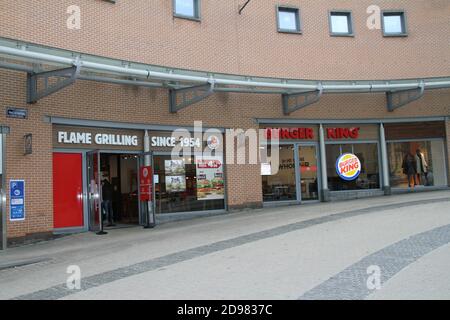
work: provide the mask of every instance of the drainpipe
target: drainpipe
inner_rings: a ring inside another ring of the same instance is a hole
[[[328,187],[327,172],[326,153],[325,142],[323,125],[321,124],[320,123],[319,132],[320,156],[321,172],[321,176],[322,188],[321,192],[322,196],[322,201],[324,202],[328,202],[329,200],[329,192]]]
[[[3,157],[0,160],[0,181],[1,185],[0,200],[0,250],[7,250],[7,221],[6,200],[6,192],[7,188],[6,183],[6,174],[5,170],[6,158],[6,145],[5,147],[6,134],[3,133],[3,129],[1,127],[0,136],[0,157]]]
[[[205,84],[213,82],[217,85],[232,85],[248,87],[257,87],[287,89],[298,90],[306,90],[310,91],[319,90],[320,84],[301,84],[287,83],[279,79],[270,81],[236,80],[231,79],[168,73],[152,71],[147,69],[142,69],[130,68],[88,61],[81,59],[81,65],[84,70],[94,70],[115,75],[119,74],[142,78],[153,79],[157,79],[169,81],[185,81]],[[325,93],[329,91],[346,92],[350,91],[355,92],[383,92],[397,90],[405,90],[418,88],[423,83],[417,79],[402,83],[381,83],[353,84],[342,83],[334,84],[323,84],[322,87]],[[17,57],[66,65],[74,65],[78,59],[59,56],[3,46],[0,46],[0,53]],[[444,79],[441,81],[423,81],[424,89],[444,88],[450,87],[450,80]]]
[[[383,123],[380,123],[380,138],[381,164],[382,176],[383,184],[383,188],[385,195],[390,195],[391,193],[390,181],[389,176],[389,170],[387,153],[387,149],[385,137],[385,131]]]
[[[143,228],[152,228],[156,225],[154,212],[153,209],[153,194],[154,194],[153,190],[154,185],[151,187],[152,193],[150,196],[150,201],[147,202],[145,207],[146,213],[146,224]],[[144,141],[144,153],[145,151],[144,160],[144,165],[147,166],[151,166],[150,143],[150,138],[148,132],[148,130],[145,130]],[[153,182],[153,169],[151,173],[152,177],[152,184]]]

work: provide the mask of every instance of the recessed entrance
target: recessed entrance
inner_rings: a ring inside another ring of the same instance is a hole
[[[138,225],[140,221],[138,173],[139,156],[135,154],[108,153],[92,152],[87,154],[88,176],[89,212],[90,230],[99,230],[99,211],[101,210],[102,221],[104,229]]]

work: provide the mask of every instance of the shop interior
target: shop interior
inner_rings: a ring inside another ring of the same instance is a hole
[[[161,214],[213,210],[221,210],[225,209],[223,171],[223,165],[219,168],[215,169],[208,173],[209,177],[204,176],[204,172],[200,172],[196,165],[196,156],[186,157],[180,160],[174,160],[168,155],[156,155],[153,157],[154,173],[155,195],[155,214]],[[223,162],[222,158],[219,162]],[[205,185],[205,181],[209,182]]]
[[[443,186],[447,185],[445,161],[445,153],[443,144],[443,140],[420,141],[392,142],[387,143],[390,169],[390,179],[392,188],[399,188],[437,186]]]
[[[105,227],[120,227],[139,224],[139,209],[138,186],[138,156],[129,154],[101,154],[100,161],[100,171],[102,186],[102,209]]]
[[[380,189],[380,175],[378,149],[378,143],[354,143],[352,144],[327,144],[326,147],[327,167],[328,185],[330,191],[342,191],[355,190],[376,189]],[[355,180],[347,181],[339,177],[336,171],[336,161],[340,155],[345,153],[351,153],[357,156],[361,163],[361,171],[359,176]]]

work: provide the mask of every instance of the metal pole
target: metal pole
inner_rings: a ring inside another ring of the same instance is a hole
[[[6,161],[5,154],[6,149],[5,144],[5,134],[1,133],[0,136],[0,148],[1,156],[0,154],[1,159],[0,170],[0,184],[1,182],[0,202],[0,250],[7,250],[7,230],[6,226],[7,222],[6,205],[6,190],[7,190],[6,186],[5,159]]]
[[[391,190],[389,176],[389,170],[387,153],[387,149],[385,135],[385,131],[383,123],[380,123],[380,140],[381,162],[382,178],[383,182],[383,189],[385,193],[385,195],[389,195],[391,194]]]
[[[100,164],[101,166],[100,157],[101,156],[100,152],[97,152],[97,174],[98,194],[99,200],[98,202],[100,207],[99,208],[99,231],[95,234],[100,235],[104,235],[108,233],[104,231],[103,221],[102,202],[103,204],[102,193],[102,183],[100,173]]]
[[[153,186],[152,186],[151,190],[150,199],[151,200],[146,203],[146,215],[147,215],[145,228],[154,228],[156,224],[155,219],[155,217],[153,207]],[[145,151],[144,160],[144,165],[147,166],[151,166],[150,144],[150,138],[148,132],[148,130],[145,130],[144,141],[144,153]],[[154,175],[153,174],[153,169],[150,174]],[[151,180],[153,185],[153,176]]]
[[[319,132],[320,156],[321,171],[322,191],[322,201],[327,202],[329,199],[329,192],[328,188],[327,171],[326,153],[325,142],[323,125],[321,124],[320,123]]]

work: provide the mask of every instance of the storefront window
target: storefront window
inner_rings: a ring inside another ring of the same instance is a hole
[[[262,175],[263,197],[264,201],[282,201],[295,200],[297,199],[296,190],[296,179],[295,168],[296,168],[294,152],[294,145],[283,145],[279,147],[279,169],[276,174],[270,174],[275,171],[268,167],[265,171],[262,167]]]
[[[369,189],[376,189],[380,188],[379,168],[378,145],[377,143],[356,143],[352,144],[330,144],[326,145],[327,168],[328,180],[328,186],[330,191],[352,190]],[[336,162],[339,156],[345,153],[351,153],[357,156],[361,163],[361,173],[355,180],[347,181],[338,176],[336,169]]]
[[[182,212],[225,209],[225,188],[224,183],[223,160],[223,156],[215,156],[201,158],[196,156],[185,157],[181,159],[174,159],[169,155],[157,155],[153,156],[154,166],[156,214],[178,212]]]
[[[439,139],[437,140],[423,141],[391,142],[387,142],[390,173],[390,179],[391,187],[404,188],[418,186],[443,186],[447,185],[446,171],[445,166],[445,156],[443,140]]]

